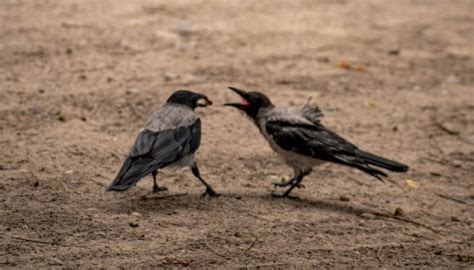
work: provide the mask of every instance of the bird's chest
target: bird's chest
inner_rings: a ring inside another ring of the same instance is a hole
[[[266,131],[265,125],[266,121],[258,121],[258,127],[260,131],[263,136],[267,141],[272,149],[279,154],[279,155],[288,165],[304,168],[312,168],[313,166],[317,166],[322,164],[325,162],[306,156],[302,155],[290,150],[285,150],[278,145],[273,139]]]
[[[280,157],[288,163],[291,163],[292,158],[294,154],[290,151],[287,151],[281,148],[266,131],[265,125],[265,121],[261,121],[258,123],[258,127],[260,132],[269,144],[269,145],[274,151],[280,155]]]

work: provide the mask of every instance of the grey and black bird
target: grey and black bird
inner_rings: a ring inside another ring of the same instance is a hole
[[[301,183],[304,177],[311,173],[313,167],[328,162],[344,165],[358,169],[380,180],[388,175],[379,168],[395,172],[404,172],[408,170],[408,166],[362,150],[347,140],[324,126],[321,122],[323,115],[319,108],[306,104],[300,107],[280,108],[275,106],[267,96],[260,92],[248,92],[232,87],[228,87],[243,98],[241,103],[226,103],[225,106],[232,106],[244,112],[255,124],[263,136],[269,143],[272,149],[280,155],[286,164],[292,167],[294,171],[293,179],[274,185],[282,187],[290,186],[284,193],[272,193],[276,197],[287,197],[295,187],[301,187]]]
[[[196,93],[186,90],[178,90],[171,95],[163,106],[157,111],[152,113],[144,128],[140,131],[130,152],[113,182],[108,186],[107,191],[126,191],[135,185],[142,178],[150,174],[153,176],[153,192],[165,191],[168,189],[163,186],[158,186],[156,179],[158,170],[168,167],[190,167],[193,173],[206,188],[204,195],[215,196],[219,195],[213,189],[201,176],[194,155],[200,145],[201,137],[201,120],[194,110],[197,107],[205,107],[212,104],[206,95]]]

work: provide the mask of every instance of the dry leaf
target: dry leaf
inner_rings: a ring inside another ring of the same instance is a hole
[[[368,101],[368,106],[371,108],[375,109],[378,105],[377,101],[373,100],[369,100],[371,101]]]
[[[360,66],[357,66],[351,70],[358,72],[367,72],[367,68],[363,66],[359,65]]]
[[[349,70],[352,70],[352,65],[348,62],[344,61],[340,61],[337,65],[338,68]]]
[[[406,179],[408,180],[405,180],[405,182],[407,185],[408,186],[412,188],[417,188],[421,185],[419,183],[414,180],[410,179]]]

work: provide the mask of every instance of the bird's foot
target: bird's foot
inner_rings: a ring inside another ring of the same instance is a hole
[[[212,197],[217,197],[221,195],[216,192],[211,188],[206,188],[206,191],[200,196],[205,197],[207,196]]]
[[[275,187],[286,187],[293,184],[295,182],[292,180],[288,181],[276,182],[273,183]],[[306,187],[302,184],[297,184],[296,187],[299,188],[304,188]]]
[[[281,193],[283,192],[272,192],[272,197],[277,198],[287,198],[297,200],[295,199],[300,199],[299,197],[288,194],[290,193],[285,192]]]
[[[168,188],[165,186],[160,186],[162,187],[157,186],[153,186],[153,190],[152,191],[153,193],[166,192],[168,191]]]

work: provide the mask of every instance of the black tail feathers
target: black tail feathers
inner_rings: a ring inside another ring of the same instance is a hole
[[[153,171],[157,169],[154,165],[151,158],[146,158],[140,157],[136,158],[128,157],[122,166],[117,176],[107,188],[106,191],[125,191],[136,185],[139,180]]]
[[[360,158],[361,158],[369,164],[372,165],[386,169],[395,172],[404,172],[408,171],[409,167],[407,165],[391,160],[381,157],[371,153],[359,150],[357,154],[358,154]]]

